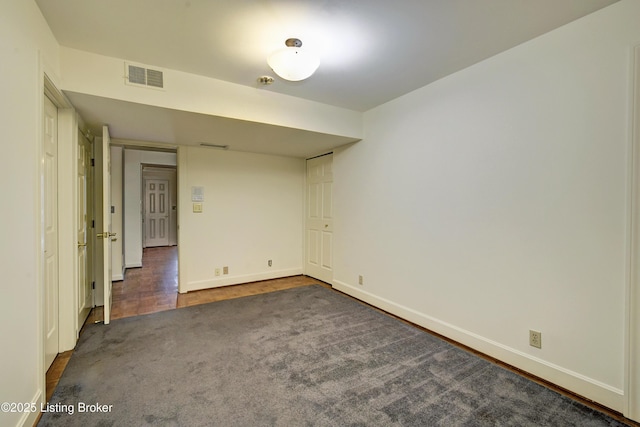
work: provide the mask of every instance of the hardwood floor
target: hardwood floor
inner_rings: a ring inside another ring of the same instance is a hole
[[[127,269],[123,281],[113,282],[112,293],[113,297],[111,319],[118,319],[207,303],[217,301],[270,292],[318,283],[329,288],[330,286],[310,277],[301,275],[278,279],[268,280],[191,292],[184,294],[178,294],[177,279],[177,247],[144,248],[142,268]],[[46,376],[46,388],[48,402],[74,350],[58,354]],[[84,324],[99,322],[103,320],[103,311],[101,306],[93,309]]]

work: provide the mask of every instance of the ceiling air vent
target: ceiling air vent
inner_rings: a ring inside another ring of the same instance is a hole
[[[163,72],[157,70],[147,69],[147,85],[150,86],[159,88],[163,88]]]
[[[127,84],[162,89],[164,88],[163,72],[158,70],[147,68],[143,66],[125,63],[125,67],[126,77],[125,81]]]

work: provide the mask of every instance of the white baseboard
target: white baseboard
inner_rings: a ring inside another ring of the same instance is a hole
[[[210,279],[199,281],[188,282],[185,287],[185,292],[200,290],[225,286],[279,278],[304,274],[303,273],[301,268],[295,268],[293,269],[289,269],[263,272],[252,274],[226,277],[222,276]]]
[[[37,419],[40,413],[41,405],[46,403],[42,398],[45,394],[39,389],[36,393],[31,402],[37,410],[34,412],[24,412],[18,421],[17,426],[34,426]]]
[[[131,268],[139,268],[143,266],[141,260],[140,262],[130,263],[131,264],[126,264],[124,268],[126,269]]]
[[[126,269],[127,268],[123,265],[120,272],[116,272],[112,273],[112,281],[123,281]]]
[[[624,403],[624,391],[593,379],[522,352],[427,315],[408,308],[365,291],[360,288],[340,281],[334,280],[332,284],[334,288],[356,298],[401,318],[423,327],[508,364],[610,408],[617,411],[622,412]]]

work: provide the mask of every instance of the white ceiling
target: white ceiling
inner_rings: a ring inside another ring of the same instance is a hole
[[[36,0],[59,43],[64,46],[159,67],[178,70],[249,86],[257,86],[256,79],[262,75],[273,75],[265,60],[271,52],[283,46],[285,38],[296,37],[303,41],[303,47],[317,51],[322,62],[316,74],[306,81],[292,83],[277,78],[274,84],[263,89],[359,111],[365,111],[540,35],[613,3],[618,0],[281,0]],[[132,120],[127,126],[120,124],[117,137],[131,139],[160,140],[172,139],[143,129]],[[83,103],[81,114],[99,118],[101,111],[78,93],[70,99]],[[125,103],[121,108],[128,108],[134,105]]]

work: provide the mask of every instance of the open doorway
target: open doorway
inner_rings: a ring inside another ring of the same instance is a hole
[[[178,212],[177,163],[177,150],[129,144],[119,144],[117,140],[111,140],[111,187],[112,203],[111,210],[113,230],[119,238],[113,242],[112,264],[113,295],[111,313],[112,320],[176,307],[178,288],[178,257],[177,216]],[[153,194],[148,193],[151,187]]]

